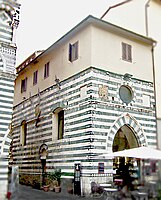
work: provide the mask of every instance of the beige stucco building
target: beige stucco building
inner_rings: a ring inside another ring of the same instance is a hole
[[[160,69],[161,59],[160,55],[161,49],[161,38],[160,29],[161,23],[160,19],[161,15],[161,1],[159,0],[143,0],[141,1],[135,0],[131,1],[121,1],[123,5],[115,6],[113,5],[106,14],[103,18],[103,19],[132,31],[139,33],[148,37],[154,38],[157,42],[157,43],[154,48],[154,63],[155,85],[157,116],[157,122],[158,144],[158,148],[161,149],[161,107],[160,103],[161,99],[161,78],[160,80],[161,72],[161,67]]]

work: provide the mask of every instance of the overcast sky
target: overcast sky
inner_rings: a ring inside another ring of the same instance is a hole
[[[89,15],[92,15],[96,17],[100,18],[109,7],[110,6],[121,1],[122,0],[18,0],[21,4],[20,17],[20,23],[17,32],[17,65],[23,62],[30,55],[37,50],[44,50],[55,42],[67,32],[85,18]]]

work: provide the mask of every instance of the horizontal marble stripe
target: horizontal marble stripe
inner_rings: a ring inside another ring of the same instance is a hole
[[[0,92],[10,93],[14,94],[14,89],[6,89],[0,88]]]

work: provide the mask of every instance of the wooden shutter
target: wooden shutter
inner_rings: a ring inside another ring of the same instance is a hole
[[[73,45],[69,44],[69,61],[72,62],[72,46]]]
[[[124,43],[122,43],[122,59],[127,61],[132,62],[132,46],[128,44]]]

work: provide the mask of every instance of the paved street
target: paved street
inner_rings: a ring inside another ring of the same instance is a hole
[[[73,200],[89,200],[93,199],[91,198],[80,197],[75,195],[69,194],[65,191],[63,191],[60,193],[56,193],[51,191],[47,192],[46,192],[42,190],[33,189],[32,187],[21,185],[19,185],[19,188],[15,195],[13,197],[13,194],[11,200],[54,200]]]
[[[67,191],[61,191],[61,193],[56,193],[51,191],[47,192],[43,191],[44,190],[33,189],[32,187],[23,185],[19,185],[19,188],[17,188],[17,192],[11,196],[10,200],[92,200],[96,199],[103,200],[107,198],[108,197],[102,196],[98,196],[94,198],[95,197],[82,197],[67,193]],[[127,196],[128,197],[121,197],[117,196],[118,199],[123,200],[131,200],[136,198],[131,198]],[[147,199],[151,200],[154,198],[149,198]]]

